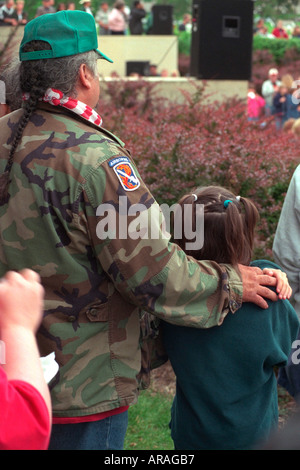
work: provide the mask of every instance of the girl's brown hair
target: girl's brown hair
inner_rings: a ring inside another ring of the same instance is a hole
[[[180,199],[179,204],[184,214],[184,205],[192,205],[192,215],[193,219],[192,226],[194,232],[196,225],[195,219],[196,215],[196,205],[201,204],[204,209],[204,243],[202,248],[198,250],[186,250],[186,244],[194,241],[185,238],[185,231],[183,226],[181,239],[172,238],[176,243],[188,254],[199,260],[211,260],[221,263],[225,263],[234,265],[239,264],[248,265],[251,260],[254,241],[254,237],[255,227],[259,217],[258,211],[255,206],[249,199],[241,197],[237,197],[231,192],[224,188],[216,186],[210,186],[198,189],[192,194],[186,195]],[[185,217],[182,217],[182,225],[184,222]]]

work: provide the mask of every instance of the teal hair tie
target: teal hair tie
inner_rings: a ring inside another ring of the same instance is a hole
[[[225,200],[224,203],[224,208],[227,208],[230,202],[231,203],[233,202],[231,200]]]

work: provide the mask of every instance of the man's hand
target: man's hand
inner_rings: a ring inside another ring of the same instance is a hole
[[[272,277],[263,273],[261,269],[257,267],[252,267],[241,265],[239,263],[238,267],[240,271],[242,279],[243,285],[243,295],[242,302],[250,302],[254,303],[260,307],[264,309],[268,309],[268,304],[265,298],[269,299],[273,301],[277,301],[278,299],[277,293],[265,286],[271,286],[275,287],[277,285],[277,281],[276,277]]]

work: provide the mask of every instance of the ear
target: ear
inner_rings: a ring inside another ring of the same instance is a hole
[[[94,77],[93,73],[91,71],[87,66],[86,64],[81,64],[79,70],[78,78],[79,78],[80,83],[83,88],[89,89],[91,88]]]

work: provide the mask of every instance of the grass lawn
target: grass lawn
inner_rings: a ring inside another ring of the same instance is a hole
[[[170,396],[154,392],[150,389],[141,393],[137,404],[133,406],[129,410],[129,425],[126,437],[124,449],[127,450],[173,450],[174,448],[170,434],[170,430],[168,425],[170,417],[170,410],[172,402],[172,397]]]
[[[140,393],[138,403],[129,409],[129,425],[125,441],[124,450],[174,450],[173,443],[170,434],[170,430],[168,425],[170,417],[170,410],[172,402],[172,394],[163,394],[149,389]],[[295,403],[283,388],[279,387],[278,392],[279,418],[279,427],[283,426],[288,418],[295,409]]]

